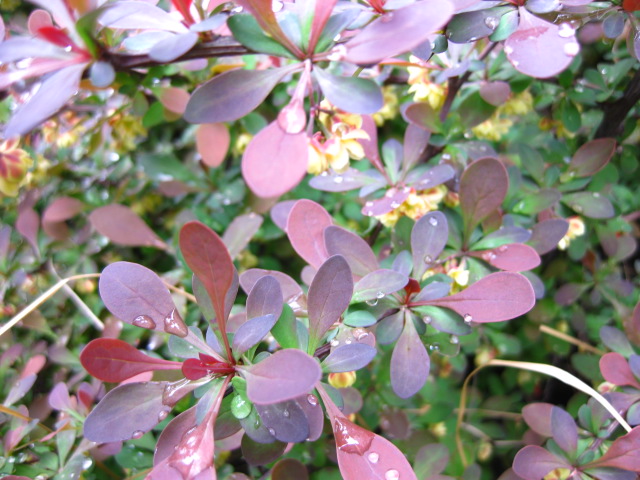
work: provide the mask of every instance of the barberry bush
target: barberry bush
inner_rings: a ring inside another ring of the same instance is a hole
[[[640,474],[640,283],[638,278],[640,114],[640,2],[633,0],[235,0],[34,0],[0,3],[0,274],[0,346],[0,477],[37,479],[350,480],[634,480]]]

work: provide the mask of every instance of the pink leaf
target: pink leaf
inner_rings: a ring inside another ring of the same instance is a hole
[[[114,243],[126,246],[148,246],[166,250],[167,246],[148,226],[137,214],[124,205],[113,204],[98,208],[89,215],[89,219],[94,228],[101,234],[105,236]]]
[[[601,372],[606,381],[619,386],[631,386],[640,389],[640,383],[633,373],[626,359],[620,354],[613,351],[602,356],[599,363]]]
[[[529,281],[522,274],[507,272],[498,272],[486,276],[459,293],[443,298],[419,303],[426,305],[433,305],[451,309],[467,320],[480,323],[495,322],[512,319],[528,312],[535,305],[535,294]]]
[[[288,214],[286,230],[290,241],[295,251],[306,261],[312,266],[317,269],[329,257],[324,240],[324,229],[332,224],[332,218],[324,208],[317,203],[310,200],[303,199],[296,202]]]
[[[68,197],[60,197],[53,201],[44,211],[42,217],[42,226],[46,234],[55,239],[62,241],[69,237],[70,232],[67,226],[64,222],[78,214],[83,208],[83,203],[76,199]]]
[[[640,427],[635,427],[627,434],[615,440],[603,456],[587,465],[582,468],[605,467],[612,467],[635,472],[640,474],[640,450],[638,446],[640,442]]]
[[[81,351],[80,361],[84,368],[94,377],[106,382],[120,382],[143,372],[159,370],[177,370],[181,368],[181,363],[151,357],[141,352],[126,342],[116,339],[101,338],[93,340]]]
[[[407,315],[406,319],[404,329],[393,351],[391,359],[391,381],[394,392],[401,398],[409,398],[419,391],[424,385],[427,379],[430,368],[430,361],[429,356],[423,343],[413,325],[411,318]]]
[[[514,472],[525,480],[540,480],[553,470],[559,468],[571,468],[571,465],[564,460],[557,457],[541,447],[529,445],[520,450],[515,456],[513,464],[513,468]]]
[[[563,71],[580,51],[580,46],[577,42],[574,29],[567,24],[555,25],[532,15],[523,7],[519,9],[520,21],[518,28],[505,42],[504,50],[508,59],[517,70],[524,74],[537,78],[546,78],[554,76]]]
[[[245,150],[242,160],[242,174],[249,188],[259,197],[270,198],[279,196],[293,189],[302,179],[307,171],[308,157],[308,145],[306,133],[289,134],[282,130],[278,122],[274,121],[258,133],[252,140]]]
[[[545,403],[532,403],[525,406],[522,410],[523,417],[528,426],[536,433],[544,437],[552,437],[551,412],[554,406],[553,404]]]
[[[520,243],[502,245],[494,249],[474,252],[469,255],[481,258],[493,266],[501,270],[515,272],[520,272],[532,269],[540,265],[540,257],[534,248]]]
[[[39,256],[39,249],[37,240],[40,222],[40,218],[33,208],[25,202],[22,202],[18,208],[18,215],[16,221],[16,229],[28,242],[36,253]]]
[[[505,103],[511,94],[511,89],[509,83],[502,81],[496,81],[492,82],[487,82],[482,84],[479,91],[481,97],[487,102],[496,107]]]
[[[230,145],[230,135],[228,129],[224,123],[214,123],[212,124],[203,124],[199,126],[196,135],[196,147],[202,158],[203,163],[210,167],[218,167],[224,160]]]
[[[247,214],[236,216],[227,227],[222,237],[222,239],[229,251],[231,258],[236,258],[244,248],[248,245],[252,237],[256,234],[263,222],[263,217],[252,212]]]
[[[188,92],[181,88],[173,87],[163,88],[160,94],[159,99],[163,106],[168,110],[181,116],[185,112],[190,96]]]
[[[367,242],[357,235],[340,227],[334,226],[329,226],[324,229],[324,239],[327,251],[329,255],[341,254],[346,260],[353,274],[360,276],[364,276],[378,268],[378,261],[373,251]]]

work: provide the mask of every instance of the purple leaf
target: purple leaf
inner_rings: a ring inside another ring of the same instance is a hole
[[[404,313],[402,310],[385,317],[376,325],[376,334],[380,343],[384,345],[394,343],[400,336],[403,329],[403,321]]]
[[[406,315],[405,324],[403,331],[395,346],[391,359],[391,383],[394,391],[400,398],[409,398],[420,390],[426,382],[430,368],[430,361],[428,353],[417,332],[409,315]]]
[[[359,236],[349,231],[337,226],[329,226],[324,229],[324,241],[328,255],[342,255],[346,260],[353,274],[362,277],[378,268],[378,262],[374,253],[368,243]]]
[[[635,351],[626,335],[616,327],[608,326],[602,326],[599,333],[603,342],[609,349],[622,355],[628,358],[635,354]]]
[[[619,386],[631,386],[640,389],[640,383],[633,373],[629,365],[624,357],[618,353],[614,352],[610,352],[601,357],[599,364],[601,372],[606,381]]]
[[[121,1],[110,4],[99,17],[99,23],[104,26],[114,29],[149,30],[156,30],[171,31],[179,33],[183,33],[188,31],[186,27],[175,17],[163,10],[149,3],[134,1]]]
[[[604,455],[598,459],[582,467],[585,468],[596,467],[612,467],[635,472],[640,474],[640,449],[637,448],[640,441],[640,427],[635,427],[627,434],[615,440]]]
[[[6,63],[15,62],[27,58],[56,58],[61,60],[68,58],[68,53],[64,51],[61,47],[40,39],[36,37],[32,38],[24,37],[12,37],[0,42],[0,62]],[[1,40],[5,37],[0,37]]]
[[[184,117],[189,123],[214,123],[235,121],[252,111],[261,104],[270,92],[283,77],[299,68],[298,64],[280,68],[261,70],[252,70],[238,69],[224,72],[198,87],[193,93],[188,104]]]
[[[562,201],[578,213],[587,217],[597,219],[601,219],[612,218],[615,214],[614,207],[608,199],[597,192],[575,192],[577,193],[565,194]]]
[[[266,315],[253,318],[245,322],[239,327],[235,333],[232,348],[234,355],[237,358],[264,338],[275,324],[279,317],[272,314],[266,314]]]
[[[470,255],[481,258],[491,265],[501,270],[515,272],[521,272],[526,270],[530,270],[540,265],[540,257],[536,251],[530,246],[518,243],[502,245],[494,249],[474,252]]]
[[[554,440],[562,450],[569,453],[573,452],[577,449],[578,433],[577,426],[571,415],[561,408],[554,406],[551,411],[551,424],[552,436]]]
[[[540,480],[553,470],[559,468],[571,468],[571,465],[566,461],[557,457],[541,447],[529,445],[520,450],[516,455],[513,462],[513,468],[514,472],[525,480]]]
[[[309,288],[307,301],[309,320],[309,352],[314,352],[318,342],[334,323],[339,319],[350,303],[353,293],[353,286],[352,273],[346,260],[340,255],[334,255],[325,261],[318,270]]]
[[[37,240],[40,222],[40,218],[31,205],[27,205],[26,202],[22,202],[18,208],[18,215],[16,219],[15,228],[27,241],[33,249],[35,253],[39,256],[39,249]]]
[[[286,231],[290,241],[295,251],[308,263],[315,268],[319,268],[322,264],[329,256],[324,241],[324,229],[332,224],[332,218],[322,206],[310,200],[303,199],[296,202],[290,212],[288,217]]]
[[[560,305],[565,306],[573,304],[589,287],[589,285],[585,285],[573,283],[569,283],[561,286],[556,292],[554,296],[554,300]]]
[[[309,435],[307,439],[309,441],[315,441],[322,435],[324,424],[324,414],[317,397],[313,394],[308,394],[297,398],[293,401],[297,402],[304,412],[309,426]]]
[[[169,458],[179,443],[184,434],[196,424],[196,406],[194,406],[181,413],[171,420],[163,430],[158,439],[154,455],[154,466]]]
[[[451,284],[444,282],[439,282],[435,281],[435,282],[430,283],[421,289],[421,291],[411,300],[414,302],[425,302],[431,300],[438,299],[446,296],[449,292],[451,288]]]
[[[287,302],[304,294],[301,288],[292,278],[285,274],[277,271],[257,269],[248,269],[240,275],[240,283],[245,292],[249,293],[260,279],[266,276],[270,276],[276,279],[280,286],[283,298]]]
[[[453,13],[453,7],[450,2],[443,0],[436,3],[428,2],[418,2],[385,14],[381,17],[375,20],[345,44],[346,50],[345,61],[363,65],[375,64],[384,59],[409,51],[424,42],[447,22]],[[401,36],[397,32],[402,32]]]
[[[279,461],[275,464],[271,472],[271,480],[308,480],[308,471],[304,464],[297,460],[292,458],[288,458]],[[325,2],[318,0],[317,4],[321,4]]]
[[[333,192],[341,192],[348,191],[364,187],[377,189],[386,185],[386,180],[380,173],[375,170],[370,170],[363,172],[350,168],[346,171],[342,173],[329,172],[331,173],[324,172],[320,175],[312,177],[309,181],[309,185],[314,188],[319,190]]]
[[[528,426],[536,433],[544,437],[552,437],[551,413],[554,405],[547,403],[532,403],[525,406],[522,411],[523,417]]]
[[[509,185],[509,180],[507,172],[504,166],[500,161],[493,158],[484,158],[472,163],[466,168],[461,177],[459,190],[460,202],[464,220],[464,227],[466,238],[470,236],[475,226],[500,207],[506,195]]]
[[[371,201],[367,201],[362,209],[362,214],[368,216],[378,216],[383,215],[392,211],[399,207],[409,196],[411,191],[409,187],[400,188],[396,187],[392,187],[386,191],[384,196],[380,198]]]
[[[540,255],[547,253],[556,248],[558,243],[564,236],[568,230],[569,224],[565,219],[548,219],[534,225],[531,237],[528,242]]]
[[[241,448],[243,459],[250,465],[264,465],[273,462],[282,456],[288,444],[282,442],[274,441],[270,443],[259,443],[247,435],[244,435],[241,441]]]
[[[408,172],[419,160],[428,145],[431,135],[431,133],[419,127],[410,124],[405,131],[403,146],[403,162],[402,169],[403,173]]]
[[[354,286],[353,301],[358,302],[373,300],[378,299],[402,289],[406,286],[409,279],[407,275],[393,270],[385,269],[379,269],[369,273],[360,279]]]
[[[482,323],[508,320],[527,313],[535,305],[535,294],[529,281],[522,274],[507,272],[498,272],[486,276],[457,294],[439,299],[428,301],[426,304],[448,308],[459,314],[467,321]]]
[[[364,115],[362,118],[362,129],[369,135],[369,139],[359,139],[358,141],[362,146],[364,150],[365,156],[376,168],[379,172],[383,173],[384,169],[379,155],[377,129],[377,127],[372,117],[368,115]]]
[[[140,217],[126,206],[117,204],[113,204],[98,208],[89,215],[89,219],[94,228],[101,234],[105,236],[114,243],[126,246],[149,246],[162,249],[166,249],[167,245],[154,233]]]
[[[575,37],[575,30],[567,24],[555,25],[533,15],[524,8],[519,8],[520,22],[516,31],[505,41],[504,50],[508,59],[518,71],[532,77],[539,78],[546,78],[554,76],[563,71],[580,51],[580,46]]]
[[[336,373],[360,370],[369,364],[376,354],[376,349],[366,344],[355,343],[355,344],[342,345],[334,349],[325,359],[322,364],[324,370],[328,372]]]
[[[178,324],[180,332],[184,332],[183,337],[187,335],[187,328],[183,321],[180,325],[176,307],[169,292],[163,282],[154,272],[138,264],[126,262],[116,262],[106,267],[101,274],[99,282],[99,289],[100,295],[105,305],[110,312],[124,322],[147,329],[172,333],[174,325]]]
[[[287,401],[308,393],[321,377],[321,370],[317,361],[308,355],[298,350],[292,349],[285,349],[277,352],[263,360],[259,363],[243,369],[240,371],[247,381],[247,395],[254,404],[269,404]]]
[[[426,190],[432,188],[450,180],[454,177],[456,172],[452,166],[447,164],[441,164],[430,168],[426,171],[419,169],[415,169],[407,175],[406,184],[418,190]]]
[[[294,400],[289,400],[285,402],[263,405],[256,404],[255,407],[260,417],[261,421],[275,439],[284,442],[304,442],[309,436],[310,431],[306,415],[301,406]]]
[[[173,35],[161,40],[154,45],[149,52],[149,57],[157,62],[166,63],[170,63],[188,52],[197,43],[199,38],[197,33],[193,32],[180,33],[182,34]]]
[[[412,230],[411,235],[411,244],[413,260],[413,277],[420,280],[424,274],[437,259],[446,245],[448,238],[448,223],[444,214],[440,212],[436,211],[425,215],[417,221]]]
[[[169,408],[163,401],[163,393],[165,392],[166,382],[142,382],[122,385],[108,392],[105,396],[89,415],[84,424],[84,436],[89,440],[100,443],[123,441],[138,438],[158,424]]]
[[[593,175],[605,167],[614,154],[616,146],[616,140],[612,138],[600,138],[591,141],[581,146],[573,156],[568,170],[570,176],[585,177]]]
[[[511,94],[511,89],[509,83],[502,81],[495,81],[493,82],[486,82],[481,85],[479,92],[483,100],[492,105],[497,107],[505,103],[509,98]]]
[[[249,319],[270,314],[278,319],[282,311],[283,305],[283,294],[278,281],[273,276],[267,275],[258,279],[251,289],[247,299],[246,306],[247,316]]]
[[[262,130],[253,138],[243,154],[242,163],[242,175],[249,187],[258,197],[269,198],[277,197],[295,188],[306,174],[308,161],[308,140],[305,133],[289,134],[282,130],[278,122],[274,121]]]
[[[222,240],[228,248],[231,258],[236,258],[240,253],[248,244],[252,237],[256,234],[263,222],[263,217],[252,212],[247,214],[236,216],[227,227],[222,237]]]
[[[286,227],[288,216],[291,210],[298,200],[285,200],[277,203],[271,208],[270,212],[270,216],[272,220],[281,230],[286,231]]]
[[[433,133],[441,133],[442,129],[442,122],[439,115],[439,112],[430,106],[429,102],[419,102],[410,105],[403,111],[403,116],[411,126],[416,126]]]
[[[372,80],[363,78],[336,76],[329,73],[319,68],[315,68],[313,72],[323,93],[331,104],[344,111],[359,114],[373,114],[382,108],[384,103],[380,87]]]
[[[199,126],[196,133],[196,144],[197,150],[202,158],[202,162],[208,166],[214,168],[220,166],[224,160],[230,145],[230,134],[228,129],[224,123],[204,123]]]
[[[49,204],[43,213],[42,218],[42,226],[46,234],[55,239],[62,241],[69,237],[70,233],[65,221],[73,217],[82,211],[84,206],[82,202],[76,199],[69,197],[59,197]]]

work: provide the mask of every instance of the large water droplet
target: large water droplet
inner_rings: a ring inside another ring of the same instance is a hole
[[[367,452],[375,436],[374,434],[352,423],[345,418],[336,417],[334,427],[334,433],[336,445],[340,451],[347,453],[363,455]]]
[[[514,51],[512,47],[508,45],[504,47],[504,51],[506,55],[510,55]]]
[[[158,415],[158,421],[161,422],[165,419],[166,419],[169,413],[168,409],[167,410],[161,411]]]
[[[330,344],[332,347],[336,347],[340,344],[339,340],[335,339],[331,341]]]
[[[141,438],[144,434],[144,432],[140,430],[137,430],[133,432],[131,436],[132,439],[137,439]]]
[[[318,399],[315,395],[311,394],[308,394],[307,397],[307,402],[312,406],[317,406],[318,404]]]
[[[431,217],[429,220],[430,225],[434,226],[434,227],[438,226],[438,221],[435,217]]]
[[[270,435],[275,436],[276,434],[276,432],[274,428],[268,428],[268,431]]]
[[[368,336],[368,332],[361,328],[357,328],[353,331],[353,335],[356,340],[359,341],[364,338]]]
[[[372,452],[368,454],[367,459],[368,459],[370,463],[375,464],[378,462],[379,458],[379,454],[375,452]]]
[[[353,341],[349,338],[348,337],[345,341],[345,344],[350,345],[352,342]]]
[[[366,303],[371,306],[373,306],[377,305],[378,301],[378,300],[376,297],[375,299],[367,300]]]
[[[508,250],[508,246],[506,245],[500,245],[502,246],[498,247],[498,251],[501,253],[503,253],[507,251]]]
[[[381,299],[385,296],[384,292],[380,291],[379,290],[376,294],[376,298]]]
[[[466,324],[470,324],[473,320],[472,316],[469,314],[465,314],[463,317],[464,321]]]
[[[601,195],[599,194],[601,193],[595,192],[593,194],[594,199],[595,198],[600,198]]]
[[[455,335],[451,335],[450,338],[450,342],[454,345],[455,345],[459,344],[459,338]]]
[[[558,31],[558,35],[563,38],[567,38],[573,36],[575,33],[575,29],[568,23],[562,23],[559,27]]]
[[[440,350],[440,346],[438,342],[434,343],[429,346],[429,350],[432,351],[438,351]]]
[[[495,30],[498,26],[500,22],[500,20],[496,17],[490,16],[485,18],[484,22],[487,27],[493,30]]]
[[[154,321],[150,316],[146,315],[139,315],[134,318],[132,322],[132,325],[143,328],[148,329],[155,329],[156,325]]]
[[[188,335],[188,329],[186,325],[177,310],[173,309],[167,316],[164,320],[164,328],[165,332],[184,338]]]
[[[433,263],[433,258],[429,255],[425,255],[424,260],[424,262],[425,264],[429,264]]]
[[[337,184],[341,184],[344,180],[345,179],[341,176],[337,176],[332,180]]]
[[[290,413],[286,408],[283,412],[283,416],[286,418],[289,418],[290,417]]]
[[[564,45],[563,49],[564,53],[568,56],[574,57],[575,56],[579,53],[580,49],[580,45],[576,42],[572,42]]]
[[[178,400],[184,396],[183,388],[188,385],[191,381],[185,378],[175,382],[171,382],[166,385],[163,392],[162,399],[163,404],[170,406],[172,406],[176,404]]]
[[[400,477],[398,470],[394,469],[389,469],[385,474],[385,480],[398,480]]]

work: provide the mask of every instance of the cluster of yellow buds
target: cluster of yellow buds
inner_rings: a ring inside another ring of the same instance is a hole
[[[584,235],[586,231],[584,222],[580,216],[574,216],[568,218],[569,226],[567,232],[563,238],[558,242],[558,248],[561,250],[566,250],[569,246],[572,240],[579,236]]]
[[[331,168],[338,173],[346,171],[349,166],[349,159],[359,160],[364,158],[364,149],[358,140],[366,140],[370,137],[362,128],[362,119],[360,115],[347,113],[337,110],[325,100],[320,104],[321,112],[318,119],[327,133],[325,137],[318,132],[309,140],[309,153],[308,172],[317,175]]]
[[[349,372],[331,373],[328,376],[328,380],[329,384],[335,388],[344,388],[351,387],[355,383],[357,376],[355,371],[347,371]]]
[[[539,128],[544,131],[549,131],[553,130],[557,138],[571,138],[575,137],[575,133],[572,132],[567,129],[562,121],[553,119],[548,117],[543,117],[539,122]]]
[[[429,70],[419,58],[411,55],[410,60],[415,65],[407,67],[409,75],[408,84],[411,85],[409,89],[409,93],[413,93],[415,102],[425,102],[429,104],[433,110],[437,110],[441,109],[445,101],[447,94],[447,86],[430,81]]]
[[[386,120],[390,120],[396,118],[399,110],[399,103],[397,95],[395,91],[395,87],[391,85],[382,87],[384,105],[380,110],[372,115],[372,117],[378,127],[382,126]]]
[[[490,118],[472,128],[473,134],[478,138],[493,141],[498,141],[506,134],[513,125],[513,121],[509,116],[521,116],[533,110],[533,98],[529,91],[525,90],[519,94],[512,97],[502,105],[498,107]]]
[[[376,217],[382,224],[388,227],[392,228],[402,216],[406,216],[416,221],[427,213],[438,209],[438,205],[445,199],[449,191],[443,184],[429,189],[421,191],[417,191],[412,188],[410,193],[406,200],[394,210],[386,214]]]
[[[566,480],[572,477],[572,472],[570,469],[562,468],[557,468],[548,473],[542,480]]]
[[[68,148],[76,144],[81,137],[86,131],[85,127],[81,122],[82,118],[70,110],[62,113],[59,120],[50,120],[45,123],[42,128],[43,136],[47,143],[55,145],[60,148]]]
[[[27,152],[19,147],[18,139],[10,139],[0,143],[0,192],[8,196],[17,196],[20,187],[26,182],[26,180],[28,170],[34,162]]]
[[[109,124],[112,128],[112,148],[117,151],[124,152],[133,151],[136,147],[136,137],[146,135],[146,129],[142,123],[142,118],[124,113],[118,113],[109,118]]]

